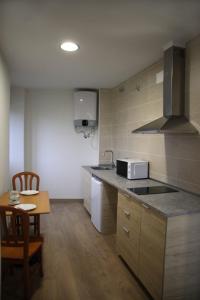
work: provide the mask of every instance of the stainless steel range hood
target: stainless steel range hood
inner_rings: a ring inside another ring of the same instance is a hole
[[[155,120],[137,129],[132,131],[132,133],[155,133],[178,134],[198,134],[197,130],[188,120],[184,114],[185,94],[185,49],[179,47],[173,46],[164,51],[164,71],[163,94],[163,117]]]

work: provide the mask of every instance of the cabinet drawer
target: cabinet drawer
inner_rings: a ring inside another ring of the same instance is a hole
[[[117,221],[119,225],[123,226],[128,228],[130,232],[132,238],[134,237],[139,238],[140,230],[140,226],[139,217],[137,218],[136,219],[132,211],[130,210],[119,207],[118,206],[117,213]]]
[[[140,224],[141,218],[141,207],[136,201],[135,202],[133,197],[129,197],[128,195],[123,195],[125,194],[118,193],[118,208],[121,208],[127,220],[129,219],[130,221],[135,223]]]
[[[139,245],[139,235],[136,236],[133,232],[128,226],[117,223],[117,250],[119,254],[126,262],[136,275],[137,273],[138,275],[138,265]]]

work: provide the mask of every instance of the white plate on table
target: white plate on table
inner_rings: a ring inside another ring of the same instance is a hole
[[[20,201],[16,201],[14,202],[9,202],[10,207],[11,206],[14,206],[20,203]]]
[[[23,210],[27,211],[35,209],[37,206],[34,204],[17,204],[19,205],[15,205],[15,208],[23,209]]]
[[[39,191],[35,190],[23,190],[25,191],[21,191],[20,194],[29,196],[30,195],[34,195],[39,193]]]

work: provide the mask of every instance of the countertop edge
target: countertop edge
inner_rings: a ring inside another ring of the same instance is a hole
[[[123,178],[118,175],[113,171],[109,170],[110,171],[104,170],[94,170],[89,166],[82,166],[82,168],[86,170],[92,175],[97,177],[103,181],[111,185],[117,189],[122,193],[126,194],[131,197],[132,197],[137,201],[140,203],[145,205],[154,210],[161,215],[166,218],[168,218],[186,215],[196,214],[200,213],[200,201],[200,197],[189,193],[184,191],[184,192],[180,190],[176,187],[176,189],[180,192],[178,193],[182,193],[183,198],[187,196],[189,198],[194,198],[198,203],[199,207],[197,208],[193,208],[189,207],[187,211],[183,211],[167,212],[163,211],[155,206],[151,205],[151,203],[145,202],[141,197],[134,193],[128,190],[127,187],[124,187],[120,185],[115,182],[115,177],[125,183],[128,184],[134,183],[133,181]],[[110,176],[110,178],[113,174],[113,180],[109,180],[105,175],[107,174],[111,175]],[[155,181],[151,179],[146,179],[146,181],[154,183]],[[160,184],[163,184],[158,181],[156,181]],[[165,198],[166,196],[170,194],[165,194]],[[179,199],[175,200],[176,201],[180,201]],[[135,183],[138,183],[138,179]],[[145,181],[144,179],[143,182]],[[147,197],[149,196],[144,196]],[[186,200],[189,201],[191,200]]]

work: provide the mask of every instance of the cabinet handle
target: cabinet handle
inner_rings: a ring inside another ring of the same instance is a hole
[[[125,197],[130,198],[131,196],[127,194],[123,193],[120,193]]]
[[[144,204],[141,205],[146,209],[150,209],[148,208],[150,207]]]
[[[122,227],[124,231],[128,234],[129,232],[129,230],[125,227],[124,226]]]
[[[130,216],[130,212],[126,211],[128,210],[123,209],[124,214],[128,217]]]

